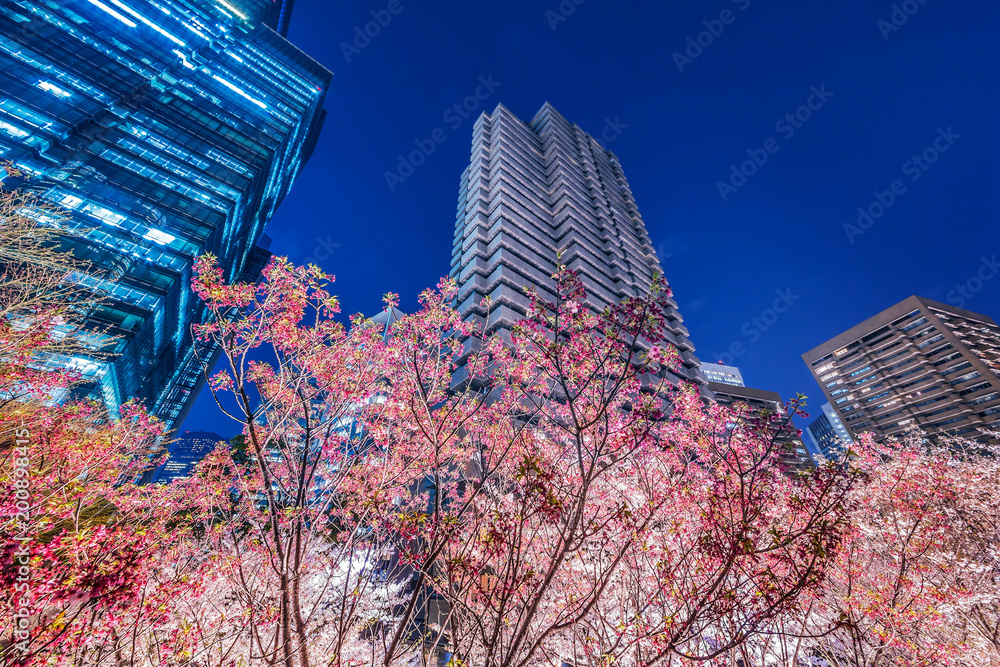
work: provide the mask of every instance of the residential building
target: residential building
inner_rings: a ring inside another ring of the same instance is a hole
[[[716,401],[721,405],[732,406],[739,404],[746,404],[755,416],[766,414],[786,415],[788,410],[779,394],[775,392],[709,381],[708,388],[713,394]],[[781,461],[792,472],[804,471],[813,467],[814,463],[794,424],[789,420],[787,425],[775,434],[776,441],[781,447]]]
[[[708,381],[718,383],[741,387],[746,387],[744,380],[738,367],[725,365],[721,363],[715,364],[702,364],[701,371]]]
[[[816,451],[822,454],[825,458],[833,460],[838,458],[847,451],[853,441],[847,429],[839,418],[833,406],[828,402],[822,406],[822,413],[807,426],[804,436],[810,439]]]
[[[981,428],[998,426],[1000,421],[1000,327],[989,317],[923,298],[912,296],[804,354],[803,358],[853,439],[867,431],[879,437],[900,435],[906,428],[917,427],[932,435],[949,434],[977,438]]]
[[[26,179],[6,178],[3,186],[27,188],[65,213],[65,222],[31,209],[24,212],[44,224],[63,224],[77,231],[71,250],[92,268],[71,278],[105,295],[107,304],[90,315],[91,325],[114,337],[110,358],[60,358],[49,363],[78,369],[86,381],[79,393],[100,398],[114,411],[127,400],[139,399],[170,426],[180,423],[203,382],[202,364],[211,363],[218,350],[192,340],[191,326],[209,317],[190,287],[194,259],[208,252],[217,256],[226,280],[256,281],[269,253],[256,244],[313,150],[324,118],[323,103],[332,74],[265,24],[286,29],[291,0],[75,0],[71,2],[20,0],[0,6],[0,159],[31,175]]]
[[[647,291],[655,275],[664,273],[617,157],[577,125],[570,123],[547,102],[529,123],[524,122],[502,105],[480,116],[474,125],[470,165],[462,173],[450,275],[460,284],[456,304],[466,319],[482,324],[487,332],[508,332],[517,321],[525,318],[530,304],[524,289],[534,286],[544,298],[554,299],[552,275],[561,263],[578,272],[588,293],[588,305],[596,311]],[[683,365],[677,375],[666,373],[667,379],[675,383],[685,380],[696,382],[707,396],[698,358],[674,299],[668,299],[667,339],[679,349]],[[488,314],[483,301],[488,295],[493,300]]]
[[[186,432],[176,438],[167,451],[167,460],[157,468],[150,478],[150,483],[169,483],[176,479],[188,478],[192,473],[196,464],[216,448],[219,442],[226,440],[213,432]]]

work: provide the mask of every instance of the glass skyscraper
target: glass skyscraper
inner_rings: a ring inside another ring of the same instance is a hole
[[[278,34],[286,30],[291,0],[19,0],[0,5],[0,160],[15,164],[28,178],[6,178],[4,186],[26,188],[66,213],[64,222],[35,211],[23,211],[43,224],[64,224],[78,231],[71,250],[93,268],[72,278],[106,295],[107,305],[90,314],[91,323],[115,336],[111,358],[62,358],[49,362],[78,369],[87,381],[80,391],[103,399],[113,410],[129,398],[138,398],[171,426],[180,422],[202,383],[202,363],[211,361],[217,351],[192,340],[191,326],[208,316],[190,289],[192,262],[207,251],[217,256],[228,280],[256,280],[270,253],[257,245],[266,226],[312,152],[324,118],[322,106],[332,74]]]
[[[226,439],[217,434],[210,432],[187,432],[177,437],[167,450],[168,459],[156,469],[151,476],[151,483],[169,483],[176,479],[190,477],[195,467],[204,457],[215,449],[217,445]]]
[[[804,435],[811,439],[817,451],[827,458],[833,460],[837,459],[846,452],[853,440],[846,428],[840,420],[833,406],[828,402],[822,406],[822,413],[807,426]]]
[[[739,368],[718,363],[719,364],[703,364],[701,370],[708,381],[740,387],[746,387],[745,383]]]

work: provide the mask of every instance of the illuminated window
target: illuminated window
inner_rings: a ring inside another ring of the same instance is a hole
[[[0,120],[0,129],[6,134],[15,138],[23,138],[29,136],[29,133],[18,128],[4,121]]]
[[[123,23],[132,28],[137,27],[137,24],[113,9],[98,0],[88,0],[90,3],[99,8]]]
[[[112,4],[121,9],[133,17],[137,19],[154,30],[180,46],[186,46],[186,43],[171,34],[126,5],[119,0],[109,0]]]
[[[115,226],[121,226],[121,222],[125,220],[125,216],[123,216],[103,207],[92,204],[86,204],[80,209],[107,224]]]
[[[161,245],[168,244],[175,240],[176,237],[170,234],[154,229],[150,229],[143,237]]]
[[[265,103],[252,97],[236,85],[214,74],[213,78],[243,97],[264,109],[268,108]]]
[[[73,94],[48,81],[42,80],[36,83],[37,87],[60,98],[65,98],[69,97]]]
[[[59,203],[65,206],[75,209],[79,207],[83,203],[82,199],[73,195],[66,194],[59,201]]]
[[[225,0],[219,0],[220,4],[222,5],[230,11],[240,17],[241,19],[246,20],[247,16],[238,10],[231,4]]]

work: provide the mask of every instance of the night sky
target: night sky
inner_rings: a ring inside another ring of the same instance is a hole
[[[296,0],[289,39],[335,73],[326,101],[328,116],[317,150],[268,229],[274,252],[301,263],[311,259],[335,275],[344,313],[378,313],[383,292],[400,292],[404,311],[415,310],[417,294],[449,271],[460,173],[468,163],[475,116],[502,103],[526,121],[547,101],[618,155],[702,361],[728,360],[740,367],[749,386],[776,391],[786,399],[799,392],[810,395],[813,415],[824,401],[800,355],[913,293],[1000,318],[1000,267],[982,272],[999,278],[980,282],[977,274],[1000,253],[999,203],[994,193],[1000,149],[997,125],[1000,5],[993,0],[942,0],[803,2],[752,0],[685,2],[560,1]],[[211,430],[229,437],[239,430],[220,416],[206,389],[181,430]],[[435,132],[445,140],[402,182],[385,176]],[[486,100],[467,119],[450,109],[478,91]],[[367,42],[354,31],[379,17],[385,24]],[[873,217],[859,220],[859,206]]]

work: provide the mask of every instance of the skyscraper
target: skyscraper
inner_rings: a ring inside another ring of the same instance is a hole
[[[202,381],[201,366],[217,352],[191,340],[190,326],[208,316],[190,290],[192,263],[205,252],[216,254],[228,280],[255,280],[269,253],[256,242],[312,152],[324,117],[322,106],[331,74],[263,23],[269,21],[278,28],[292,3],[260,0],[20,0],[0,6],[0,158],[31,174],[24,184],[7,179],[6,186],[26,187],[65,212],[65,224],[79,232],[72,251],[93,268],[73,278],[107,296],[107,305],[89,316],[92,324],[116,336],[111,360],[80,358],[52,360],[78,369],[87,381],[82,391],[103,398],[112,410],[128,399],[139,398],[171,426],[182,420]],[[33,214],[43,224],[56,224],[50,216]]]
[[[812,442],[818,452],[828,459],[836,459],[847,450],[852,440],[851,436],[841,421],[832,405],[828,402],[822,406],[822,413],[809,424],[804,433]]]
[[[283,37],[287,37],[294,0],[272,0],[262,16],[263,23],[270,27]]]
[[[898,435],[908,428],[916,426],[931,434],[946,433],[977,438],[979,428],[1000,426],[1000,327],[989,317],[919,297],[911,296],[803,355],[804,360],[854,439],[863,432],[872,432],[878,437]]]
[[[529,302],[524,288],[534,286],[550,299],[554,283],[551,279],[559,261],[578,271],[588,293],[589,305],[595,310],[648,290],[654,274],[663,272],[618,159],[578,126],[570,123],[547,102],[528,124],[500,104],[492,114],[482,114],[474,125],[470,165],[462,174],[450,275],[459,282],[458,307],[466,318],[483,324],[488,332],[508,330],[526,315]],[[675,302],[671,298],[667,336],[682,356],[681,378],[696,382],[707,396],[699,362]],[[488,323],[482,300],[489,295],[493,302]],[[676,383],[680,378],[668,373],[668,379]]]
[[[724,384],[741,387],[746,387],[745,383],[741,373],[738,367],[718,363],[716,364],[705,364],[701,367],[701,371],[709,382]]]
[[[189,477],[197,464],[221,442],[226,440],[215,433],[207,432],[187,432],[177,437],[167,450],[168,459],[156,469],[151,478],[151,483],[169,483],[174,480]]]

